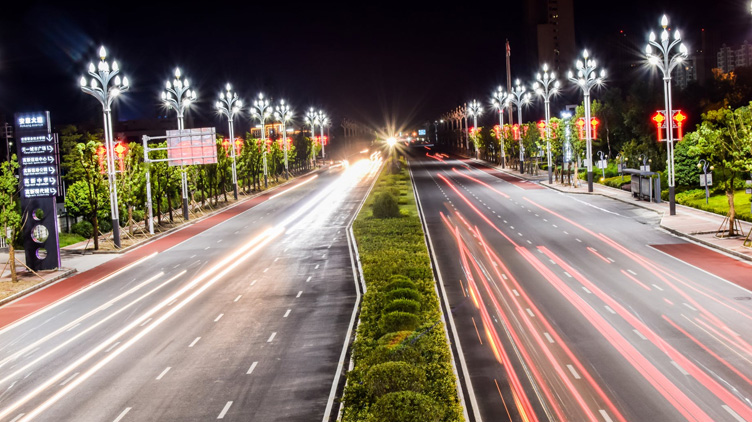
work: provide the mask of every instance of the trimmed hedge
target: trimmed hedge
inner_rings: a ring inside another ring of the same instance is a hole
[[[399,218],[375,218],[369,207],[364,207],[356,219],[353,228],[358,246],[367,289],[361,305],[360,320],[352,352],[354,367],[347,375],[348,382],[344,392],[342,421],[434,421],[439,422],[464,420],[456,388],[456,381],[451,364],[451,353],[445,336],[429,258],[406,166],[404,162],[398,173],[383,171],[365,204],[373,204],[376,197],[384,192],[391,196],[400,189]],[[385,168],[394,169],[399,167],[387,164]]]

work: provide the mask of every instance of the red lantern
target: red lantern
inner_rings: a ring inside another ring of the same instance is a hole
[[[662,130],[660,130],[664,127],[665,117],[662,111],[657,111],[654,116],[650,119],[656,123],[657,131],[657,138],[659,142],[662,141]]]
[[[584,118],[580,118],[576,121],[576,125],[578,129],[578,135],[580,140],[581,140],[585,138],[584,129],[585,126],[585,122]]]
[[[104,161],[106,154],[106,150],[104,146],[99,146],[96,151],[96,153],[98,157],[98,161],[100,168],[101,175],[105,173]]]
[[[117,157],[119,161],[120,173],[124,172],[124,165],[125,157],[128,152],[128,146],[125,142],[121,141],[115,145],[114,150]]]
[[[495,125],[494,128],[494,132],[499,140],[500,138],[501,140],[501,129],[499,125]]]
[[[226,138],[222,140],[221,144],[225,151],[226,156],[229,156],[229,153],[230,141]]]
[[[597,118],[593,117],[590,122],[591,128],[591,139],[597,139],[597,128],[598,124],[600,124],[599,120]]]
[[[513,138],[515,140],[520,140],[520,128],[519,124],[515,124],[512,126]]]
[[[680,111],[682,110],[676,110],[674,113],[673,119],[677,128],[677,140],[681,140],[683,137],[683,133],[682,129],[683,123],[687,118],[687,116]]]
[[[542,120],[537,123],[537,127],[540,133],[540,137],[543,138],[545,138],[545,134],[546,122],[543,120]]]

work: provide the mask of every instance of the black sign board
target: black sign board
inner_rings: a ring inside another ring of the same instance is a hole
[[[27,266],[34,270],[56,269],[60,266],[57,211],[55,206],[56,196],[62,193],[59,170],[59,157],[57,135],[51,133],[51,126],[48,111],[32,113],[19,113],[15,115],[18,160],[19,164],[19,181],[21,189],[21,204],[24,224],[22,230]]]

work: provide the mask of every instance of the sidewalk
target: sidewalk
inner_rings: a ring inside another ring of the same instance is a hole
[[[670,232],[743,259],[752,261],[752,248],[743,246],[745,237],[752,227],[751,223],[740,221],[744,235],[731,238],[720,238],[715,236],[724,219],[723,216],[678,204],[676,204],[676,216],[669,215],[669,202],[654,203],[635,199],[630,192],[594,183],[594,194],[603,196],[656,212],[662,216],[660,227]],[[547,172],[542,172],[538,175],[520,174],[518,170],[494,166],[484,161],[471,159],[475,162],[512,176],[562,192],[578,194],[587,194],[587,181],[580,181],[580,187],[576,188],[556,182],[549,184]]]

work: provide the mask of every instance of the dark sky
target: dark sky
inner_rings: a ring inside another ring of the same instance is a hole
[[[523,2],[496,1],[492,3],[455,2],[451,4],[394,2],[350,2],[346,5],[273,1],[232,3],[203,2],[197,7],[186,1],[173,4],[115,1],[84,4],[69,2],[16,2],[15,6],[4,5],[0,13],[0,113],[8,115],[18,111],[50,109],[54,123],[98,121],[102,109],[95,100],[79,91],[78,80],[103,43],[131,81],[132,89],[120,103],[119,118],[151,117],[159,112],[158,92],[178,64],[203,99],[192,111],[197,117],[213,121],[213,104],[220,87],[229,80],[246,101],[261,91],[274,98],[284,98],[300,112],[311,106],[321,107],[337,120],[344,116],[381,128],[389,119],[399,126],[437,118],[444,112],[472,98],[487,100],[488,93],[505,79],[504,40],[509,37],[512,47],[512,76],[529,80],[537,69],[521,50],[527,48]],[[600,49],[610,49],[607,36],[622,28],[642,45],[649,29],[658,29],[657,20],[666,11],[691,41],[703,26],[721,41],[737,43],[749,37],[752,24],[747,3],[739,0],[708,2],[601,1],[575,0],[575,21],[578,49],[587,45],[596,57]]]

